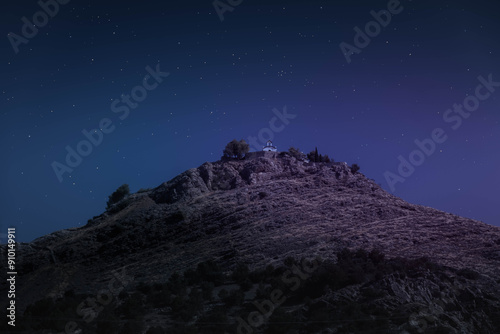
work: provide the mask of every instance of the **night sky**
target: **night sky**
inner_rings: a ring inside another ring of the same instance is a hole
[[[0,55],[1,193],[0,233],[5,233],[8,226],[16,226],[18,241],[28,241],[56,230],[85,225],[89,219],[104,212],[107,198],[120,184],[128,183],[132,191],[157,186],[185,170],[219,159],[226,143],[235,138],[262,143],[271,136],[279,151],[295,146],[307,153],[317,145],[319,151],[339,161],[359,164],[363,173],[402,199],[500,226],[500,179],[498,175],[500,143],[500,28],[498,1],[351,1],[216,1],[186,1],[96,1],[60,0],[61,4],[46,7],[48,16],[37,1],[17,0],[3,4],[0,25],[3,36]],[[399,171],[400,159],[411,160],[419,166]],[[69,149],[86,156],[65,161]],[[417,152],[416,140],[422,141],[426,153]]]

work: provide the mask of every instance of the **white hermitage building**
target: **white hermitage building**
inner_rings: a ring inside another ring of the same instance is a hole
[[[273,144],[271,140],[268,140],[266,144],[267,145],[263,147],[262,151],[269,152],[277,152],[277,149]]]

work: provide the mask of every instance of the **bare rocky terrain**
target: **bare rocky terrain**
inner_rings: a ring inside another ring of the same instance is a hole
[[[18,312],[22,313],[28,306],[43,298],[60,298],[69,293],[93,295],[107,287],[117,271],[124,272],[132,278],[127,287],[134,290],[139,284],[167,282],[173,273],[182,273],[208,260],[216,262],[223,272],[229,273],[239,263],[254,271],[269,265],[280,266],[286,258],[321,259],[337,263],[339,251],[346,249],[384,252],[386,260],[401,258],[409,261],[425,257],[447,275],[445,280],[426,266],[418,278],[405,279],[392,272],[376,280],[377,289],[388,292],[392,297],[378,306],[391,311],[410,303],[420,302],[433,321],[426,318],[425,323],[442,324],[444,333],[496,333],[495,321],[478,306],[499,307],[500,228],[430,208],[408,203],[388,193],[361,173],[352,173],[348,165],[343,163],[305,163],[283,153],[279,156],[209,163],[189,170],[153,189],[131,195],[104,213],[90,220],[86,226],[59,231],[18,246],[18,271],[22,278],[18,285]],[[472,311],[448,309],[436,301],[448,298],[460,306],[461,291],[467,291],[478,308],[478,314],[470,315]],[[364,286],[359,284],[338,292],[325,292],[321,297],[324,302],[334,303],[357,298]],[[420,328],[422,314],[413,309],[414,319],[406,318],[406,325],[390,324],[397,333],[411,333],[407,323],[415,322],[414,332],[429,332],[430,327]],[[0,286],[2,296],[6,294],[7,283],[3,280]],[[160,312],[155,311],[145,317],[158,320]],[[337,325],[324,333],[342,333]],[[295,312],[292,304],[282,309]],[[296,308],[305,307],[303,302],[296,302]],[[461,278],[456,272],[470,273]],[[6,249],[2,246],[0,253],[5,257]],[[445,286],[432,292],[441,282]],[[255,282],[250,291],[258,288]]]

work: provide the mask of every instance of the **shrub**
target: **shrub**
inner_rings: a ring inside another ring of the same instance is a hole
[[[350,166],[351,171],[354,175],[356,173],[360,170],[360,166],[356,164],[352,164],[351,168]]]
[[[128,184],[123,184],[114,192],[109,196],[109,199],[107,203],[107,209],[111,208],[112,206],[120,201],[130,194],[130,190]]]
[[[249,151],[249,145],[242,138],[239,142],[235,139],[232,140],[232,141],[228,143],[223,151],[223,157],[226,158],[233,158],[242,159]]]
[[[292,157],[294,157],[298,160],[304,160],[306,159],[306,155],[299,150],[298,148],[290,147],[288,151]]]
[[[333,160],[329,158],[328,155],[323,155],[318,153],[318,150],[316,146],[315,150],[311,151],[308,155],[307,153],[307,157],[310,161],[311,162],[330,162]]]
[[[312,162],[319,162],[319,156],[317,148],[315,148],[315,150],[310,152],[307,156],[308,159]]]

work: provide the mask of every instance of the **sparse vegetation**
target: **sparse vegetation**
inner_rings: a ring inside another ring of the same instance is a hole
[[[306,159],[307,158],[305,154],[298,149],[299,148],[290,147],[288,151],[292,157],[295,157],[296,159],[301,161]]]
[[[107,203],[107,209],[109,209],[115,204],[119,202],[129,195],[130,193],[129,185],[127,184],[123,184],[115,191],[110,195],[108,200]]]
[[[326,155],[319,154],[318,151],[317,147],[312,151],[308,154],[307,153],[307,157],[310,161],[311,162],[331,162],[332,160]]]
[[[228,143],[223,151],[223,156],[224,158],[235,159],[242,159],[249,151],[249,146],[246,142],[246,141],[242,139],[238,142],[235,138],[232,141]]]
[[[352,173],[354,174],[358,172],[360,170],[360,166],[359,165],[354,163],[355,164],[352,164],[350,168]]]

